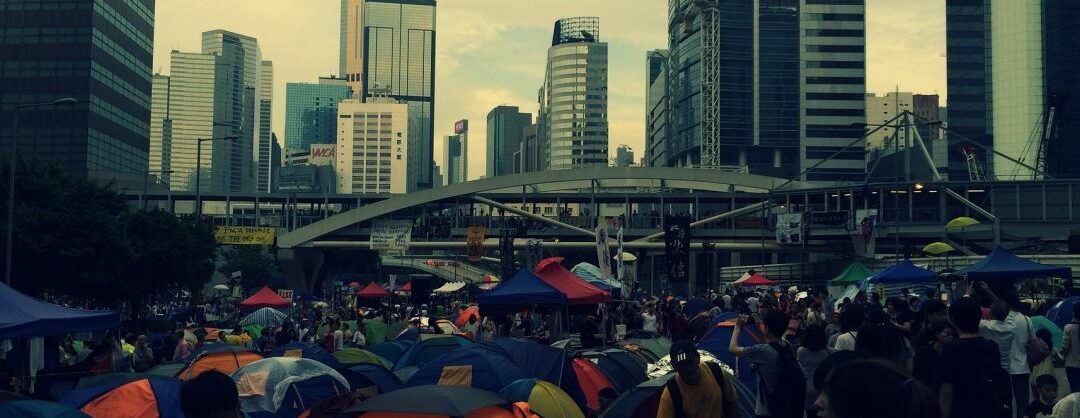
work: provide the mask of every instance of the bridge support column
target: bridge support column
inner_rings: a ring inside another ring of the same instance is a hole
[[[286,278],[287,286],[295,291],[307,293],[313,293],[313,288],[322,269],[325,259],[325,254],[322,249],[312,248],[287,248],[278,250],[278,263]]]

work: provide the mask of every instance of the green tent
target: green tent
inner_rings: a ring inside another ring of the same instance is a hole
[[[387,341],[390,334],[389,327],[379,319],[363,319],[366,330],[365,334],[366,344],[368,347]]]
[[[393,366],[390,362],[375,354],[359,348],[343,348],[345,349],[334,351],[333,356],[343,364],[349,366],[366,363],[379,365],[388,369]]]
[[[867,267],[859,261],[853,261],[844,271],[827,283],[828,286],[838,286],[842,287],[850,285],[854,285],[871,276],[874,273]]]

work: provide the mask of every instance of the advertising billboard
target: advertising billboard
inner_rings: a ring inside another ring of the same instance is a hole
[[[310,152],[309,163],[313,165],[325,166],[332,165],[334,160],[336,145],[334,144],[310,144]]]
[[[464,133],[468,131],[468,120],[460,120],[454,123],[454,134],[460,134]]]

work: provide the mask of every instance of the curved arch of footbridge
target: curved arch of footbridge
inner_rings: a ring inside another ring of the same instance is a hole
[[[426,263],[426,259],[406,258],[387,256],[382,256],[381,261],[382,267],[392,267],[407,268],[416,270],[433,275],[447,281],[463,281],[475,283],[482,283],[485,275],[495,275],[496,273],[487,271],[481,268],[452,260],[441,260],[433,265]]]
[[[503,191],[526,192],[533,193],[596,187],[606,188],[621,187],[683,189],[722,192],[738,190],[766,192],[786,183],[786,189],[815,187],[813,184],[745,173],[700,169],[656,167],[628,167],[624,168],[595,167],[569,170],[556,170],[526,173],[482,179],[402,195],[341,213],[282,235],[277,240],[278,247],[283,249],[308,246],[318,238],[350,226],[412,207],[449,199]]]

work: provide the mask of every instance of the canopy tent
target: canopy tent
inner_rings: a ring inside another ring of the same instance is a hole
[[[984,281],[989,280],[1020,279],[1058,277],[1066,279],[1071,278],[1071,268],[1047,265],[1015,256],[1003,248],[998,246],[985,258],[973,264],[954,273],[955,275],[964,276],[971,280],[979,280]],[[1064,282],[1069,283],[1069,279]]]
[[[438,294],[448,294],[456,292],[462,290],[467,284],[464,282],[447,282],[440,287],[433,290],[432,292]]]
[[[869,282],[874,285],[881,284],[887,285],[892,284],[905,284],[934,283],[937,279],[937,275],[929,270],[916,266],[909,259],[905,259],[895,265],[877,272],[870,276]]]
[[[410,281],[401,286],[398,290],[398,291],[408,293],[412,291],[411,281]]]
[[[610,292],[612,296],[617,298],[624,294],[624,289],[622,284],[615,280],[605,279],[599,267],[589,263],[581,262],[570,269],[571,273],[592,284],[602,290]]]
[[[119,328],[121,319],[120,314],[112,311],[96,311],[67,308],[47,303],[21,293],[4,284],[0,284],[0,321],[0,340],[13,338],[53,336],[84,331],[93,331]]]
[[[566,296],[555,288],[551,286],[527,269],[523,268],[519,270],[508,280],[503,281],[500,285],[491,290],[478,295],[478,302],[483,310],[487,311],[489,306],[547,305],[560,305],[566,303]]]
[[[363,288],[357,291],[356,295],[357,297],[374,298],[378,298],[389,297],[389,292],[385,289],[381,287],[375,282],[372,282]]]
[[[858,261],[852,261],[842,272],[832,279],[827,282],[827,286],[832,286],[845,287],[851,285],[856,285],[865,279],[873,275],[873,272],[865,265]]]
[[[281,297],[274,291],[267,286],[265,286],[250,297],[239,303],[240,308],[255,309],[268,307],[275,308],[287,308],[292,306],[291,302]]]
[[[769,286],[776,285],[778,282],[769,279],[762,275],[758,273],[754,273],[745,278],[745,280],[743,279],[738,280],[732,283],[735,286]]]
[[[540,279],[566,296],[566,302],[570,305],[593,304],[606,302],[611,299],[610,293],[604,291],[576,276],[561,265],[562,257],[552,257],[540,261],[533,271]]]

